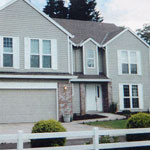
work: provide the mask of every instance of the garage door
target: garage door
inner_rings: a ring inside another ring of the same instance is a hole
[[[10,90],[6,89],[8,90],[0,90],[0,123],[9,123],[28,122],[35,122],[40,120],[51,119],[56,119],[57,117],[56,95],[56,90],[31,90],[25,89],[27,90]]]

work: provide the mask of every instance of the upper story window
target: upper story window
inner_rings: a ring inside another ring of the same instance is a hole
[[[87,67],[90,68],[94,68],[95,66],[95,51],[93,50],[88,49],[87,52]]]
[[[128,51],[122,50],[124,51],[119,51],[118,59],[119,73],[122,74],[133,74],[137,75],[136,74],[140,75],[141,73],[141,66],[140,57],[140,53],[137,51]]]
[[[50,68],[52,67],[51,63],[52,65],[51,52],[51,40],[43,40],[35,39],[31,39],[30,44],[31,42],[31,55],[30,53],[31,57],[30,55],[31,59],[30,57],[31,67],[34,68]]]
[[[3,40],[3,66],[6,67],[13,67],[13,38],[4,37]]]

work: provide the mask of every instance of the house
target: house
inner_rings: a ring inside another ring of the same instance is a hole
[[[0,123],[33,122],[51,118],[60,120],[64,114],[85,114],[89,112],[107,112],[111,103],[115,101],[118,105],[118,111],[128,110],[135,111],[146,111],[150,108],[149,75],[149,46],[132,31],[112,24],[101,23],[85,21],[80,21],[60,19],[54,19],[50,18],[36,8],[27,0],[12,0],[0,9]]]

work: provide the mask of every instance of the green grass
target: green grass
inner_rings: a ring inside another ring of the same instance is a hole
[[[126,127],[127,120],[116,120],[114,121],[99,121],[87,123],[85,124],[89,125],[94,126],[107,128],[116,129],[125,129]]]

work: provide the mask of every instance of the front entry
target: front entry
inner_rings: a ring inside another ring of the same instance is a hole
[[[100,84],[87,84],[86,87],[86,112],[90,111],[94,111],[101,112],[103,111],[102,96],[102,89]]]

